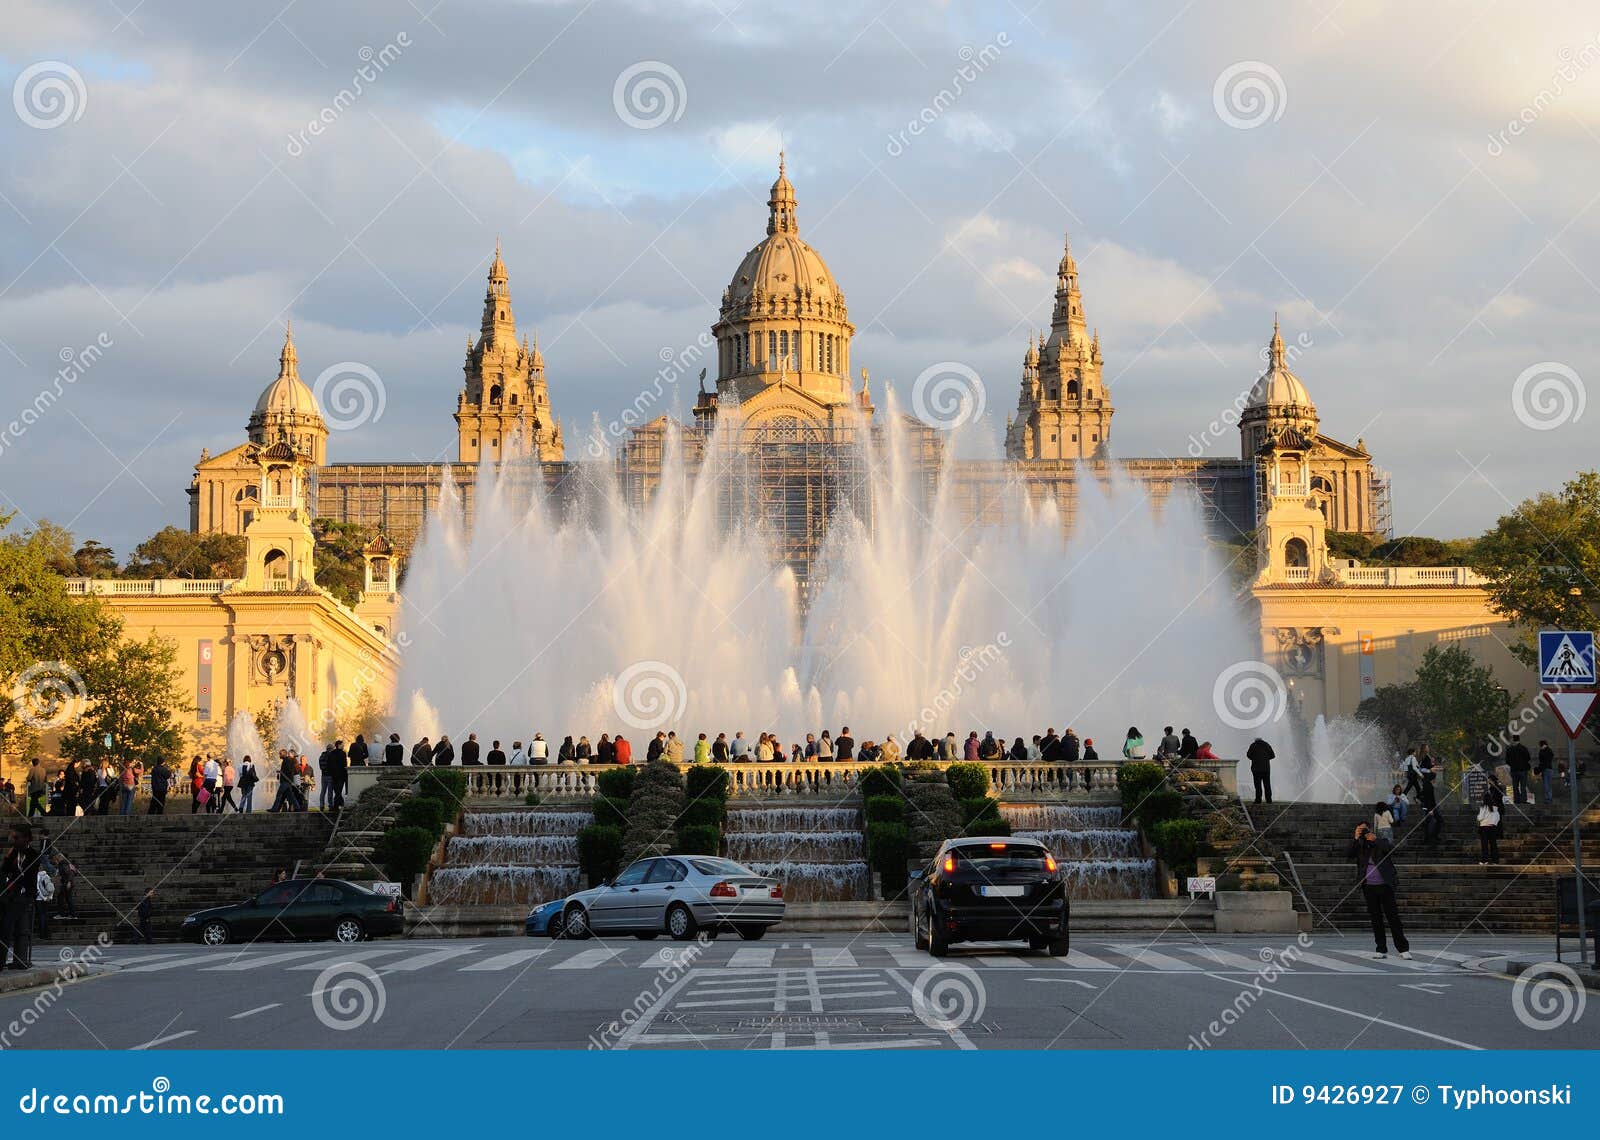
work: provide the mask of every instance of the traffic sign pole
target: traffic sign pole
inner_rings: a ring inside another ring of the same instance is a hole
[[[1576,898],[1578,935],[1580,947],[1580,965],[1586,965],[1590,962],[1587,935],[1587,927],[1584,892],[1583,854],[1581,840],[1581,820],[1576,753],[1576,737],[1569,734],[1568,747],[1568,772],[1574,848],[1574,861],[1576,876]]]
[[[1568,773],[1576,882],[1577,927],[1580,946],[1580,963],[1587,965],[1590,961],[1584,889],[1583,859],[1576,740],[1595,701],[1594,687],[1597,683],[1595,635],[1593,631],[1543,630],[1538,633],[1539,676],[1549,704],[1568,735]],[[1583,688],[1580,692],[1572,691],[1574,686]]]

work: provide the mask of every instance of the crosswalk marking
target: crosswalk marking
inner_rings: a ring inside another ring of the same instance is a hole
[[[1113,964],[1085,953],[1075,947],[1063,961],[1068,968],[1090,970],[1113,970],[1118,968]]]
[[[589,969],[600,965],[616,957],[621,953],[621,949],[610,947],[598,947],[584,950],[563,962],[556,963],[552,968],[556,970]]]
[[[813,966],[817,968],[846,967],[853,967],[857,965],[857,960],[848,948],[820,948],[811,950]]]
[[[1290,955],[1286,955],[1286,959],[1291,969],[1302,963],[1338,972],[1351,973],[1375,973],[1382,972],[1374,967],[1350,961],[1337,960],[1326,956],[1306,951],[1295,951]]]
[[[367,948],[330,954],[312,962],[289,965],[286,969],[296,971],[320,970],[331,963],[364,962],[368,960],[386,955],[404,952],[408,948],[402,945],[377,948]]]
[[[1198,972],[1203,968],[1197,964],[1182,961],[1144,946],[1116,944],[1111,947],[1135,960],[1132,965],[1149,966],[1163,972]]]
[[[146,972],[156,972],[208,963],[214,964],[227,953],[216,950],[202,954],[185,956],[160,962],[123,967],[123,973]]]
[[[981,962],[990,967],[1003,968],[1025,968],[1036,965],[1039,963],[1014,957],[995,955],[978,956],[977,961]]]
[[[482,961],[469,964],[460,968],[462,972],[485,971],[496,971],[509,968],[539,957],[548,952],[550,948],[548,945],[529,949],[518,950],[496,955]]]
[[[776,951],[774,947],[759,947],[743,946],[735,949],[727,964],[732,968],[756,968],[771,967]]]
[[[231,972],[248,970],[327,953],[326,947],[313,950],[301,950],[278,953],[242,955],[235,960],[220,964],[202,967],[206,972],[227,971]]]
[[[385,973],[403,971],[417,971],[430,968],[441,963],[482,949],[477,944],[463,947],[442,949],[410,957],[400,961],[385,964],[381,970]]]
[[[915,969],[925,968],[938,961],[925,951],[916,949],[912,946],[902,944],[888,947],[888,952],[898,966]]]

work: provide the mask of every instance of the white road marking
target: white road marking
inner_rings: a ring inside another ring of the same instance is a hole
[[[997,955],[985,955],[975,959],[988,967],[1003,968],[1027,968],[1038,964],[1020,958]]]
[[[133,1047],[132,1051],[146,1050],[193,1035],[198,1031],[195,1030],[186,1030],[163,1036]]]
[[[464,947],[442,949],[418,955],[387,964],[379,972],[386,974],[396,972],[411,972],[423,970],[454,958],[474,952],[482,948],[479,944]]]
[[[1121,944],[1115,944],[1111,947],[1135,960],[1133,964],[1147,966],[1163,972],[1198,972],[1202,970],[1201,966],[1179,960],[1144,946]]]
[[[530,949],[522,949],[501,954],[461,967],[459,972],[492,971],[503,970],[529,960],[536,959],[549,951],[550,947],[543,946]]]
[[[258,954],[247,956],[242,956],[237,960],[217,965],[201,967],[208,972],[221,971],[244,971],[326,953],[325,948],[315,950],[302,950],[271,954]]]
[[[1077,949],[1072,949],[1067,957],[1062,960],[1066,967],[1072,969],[1099,970],[1114,970],[1118,968],[1113,964],[1085,953]]]
[[[254,1008],[230,1016],[229,1020],[238,1020],[263,1012],[280,1007],[282,1003],[272,1003]]]
[[[1261,993],[1299,1002],[1334,1012],[1340,1013],[1365,1022],[1381,1025],[1468,1050],[1481,1051],[1483,1047],[1373,1015],[1365,1011],[1349,1009],[1309,998],[1272,987],[1263,987]],[[1239,984],[1239,978],[1221,974],[1207,973],[1203,975],[1235,987]]]
[[[361,962],[384,955],[401,953],[409,948],[404,946],[390,946],[377,948],[367,948],[343,952],[332,952],[316,961],[286,966],[286,970],[297,971],[319,970],[332,963]]]
[[[1031,977],[1026,980],[1030,982],[1073,984],[1093,990],[1100,988],[1092,983],[1082,979],[1051,977]]]
[[[154,972],[208,963],[215,964],[224,960],[237,960],[237,956],[225,950],[215,950],[202,954],[185,956],[157,963],[123,967],[122,973],[143,972]]]
[[[735,949],[726,966],[736,968],[771,968],[775,955],[775,949],[771,947],[757,947],[743,946]]]
[[[598,947],[584,950],[568,959],[552,966],[553,970],[575,970],[592,969],[622,953],[619,949],[611,947]]]
[[[814,968],[848,967],[855,967],[859,964],[849,949],[845,948],[823,948],[811,950],[812,964]]]

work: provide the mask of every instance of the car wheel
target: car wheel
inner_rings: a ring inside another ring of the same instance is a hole
[[[346,944],[360,942],[363,938],[365,933],[363,925],[358,919],[351,917],[339,919],[336,924],[333,935],[335,941]]]
[[[230,932],[227,924],[219,920],[215,920],[205,924],[201,931],[201,941],[208,946],[218,946],[226,944],[230,939]]]
[[[686,905],[679,903],[673,905],[668,911],[666,917],[666,931],[673,939],[679,941],[688,941],[694,938],[698,925],[691,911]]]
[[[564,928],[563,937],[570,940],[585,940],[592,937],[592,932],[588,924],[587,915],[581,905],[575,904],[566,909],[564,913]]]
[[[755,924],[745,924],[736,927],[736,931],[743,940],[750,941],[756,941],[761,939],[767,931],[767,926]]]
[[[926,912],[926,922],[927,950],[932,956],[941,958],[947,955],[949,947],[948,935],[939,930],[934,917],[933,909],[929,907]]]
[[[1070,939],[1068,935],[1064,934],[1060,937],[1049,941],[1047,949],[1049,955],[1053,957],[1068,957],[1070,950]]]
[[[636,939],[643,941],[653,941],[659,936],[659,932],[636,931],[633,935]]]
[[[565,912],[558,912],[549,919],[547,926],[547,934],[553,940],[562,939],[565,935]]]
[[[922,918],[916,911],[914,903],[913,906],[911,923],[914,939],[915,949],[926,950],[928,946],[928,941],[922,923]]]

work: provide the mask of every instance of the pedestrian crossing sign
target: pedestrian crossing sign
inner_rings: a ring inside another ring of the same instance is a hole
[[[1594,634],[1590,631],[1542,630],[1539,634],[1539,660],[1540,682],[1541,686],[1582,686],[1596,684],[1594,644]]]

